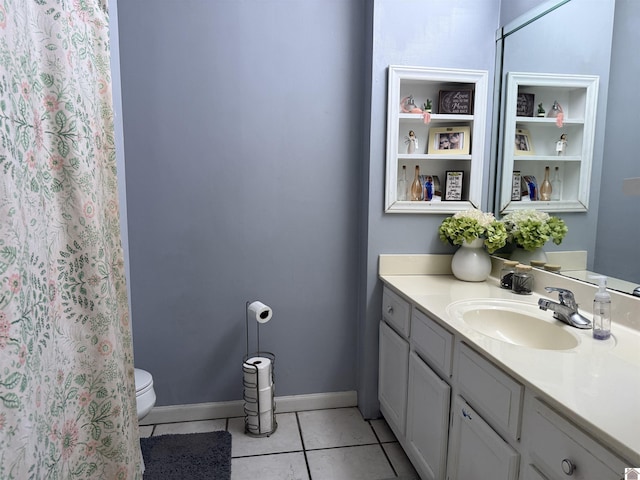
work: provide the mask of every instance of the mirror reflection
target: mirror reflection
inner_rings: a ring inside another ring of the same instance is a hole
[[[595,272],[611,277],[609,287],[629,293],[640,284],[640,263],[637,259],[636,239],[640,239],[640,194],[629,179],[640,176],[640,164],[637,160],[635,140],[640,122],[640,101],[629,80],[640,75],[640,61],[629,51],[631,45],[640,45],[640,32],[636,24],[640,16],[640,3],[635,0],[566,0],[544,3],[500,29],[503,36],[497,40],[497,57],[502,62],[496,67],[497,75],[496,92],[500,92],[500,99],[495,118],[496,123],[494,143],[496,152],[494,209],[499,214],[501,175],[512,175],[511,171],[503,172],[504,127],[506,79],[509,72],[596,75],[600,78],[590,179],[586,183],[588,203],[586,212],[557,212],[569,226],[569,233],[561,245],[548,247],[551,256],[555,251],[586,251],[586,270],[561,271],[566,275],[589,281],[588,274]]]

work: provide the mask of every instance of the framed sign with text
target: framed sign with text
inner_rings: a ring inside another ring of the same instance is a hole
[[[464,171],[447,171],[446,173],[445,192],[445,196],[444,200],[449,201],[458,201],[462,200],[463,182]]]

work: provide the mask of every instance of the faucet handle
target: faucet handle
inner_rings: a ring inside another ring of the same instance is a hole
[[[576,310],[578,307],[575,301],[574,295],[572,291],[566,289],[555,287],[545,287],[546,292],[557,292],[559,299],[560,303]]]

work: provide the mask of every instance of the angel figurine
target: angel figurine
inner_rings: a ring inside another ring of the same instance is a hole
[[[567,135],[563,133],[564,134],[561,134],[560,138],[556,143],[556,151],[558,156],[563,155],[564,155],[566,149],[567,143]]]
[[[405,144],[407,144],[407,153],[410,154],[416,153],[415,152],[418,147],[418,140],[413,130],[410,130],[408,136],[405,136]]]

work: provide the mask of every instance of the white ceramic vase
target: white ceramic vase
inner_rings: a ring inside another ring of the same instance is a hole
[[[483,239],[476,239],[469,243],[466,240],[461,247],[454,253],[451,265],[452,273],[457,279],[470,282],[478,282],[485,281],[488,277],[491,271],[491,259],[483,244]]]
[[[522,264],[529,265],[532,260],[548,263],[546,252],[542,248],[538,248],[532,251],[526,250],[524,248],[517,246],[511,255],[509,259],[517,261]]]

